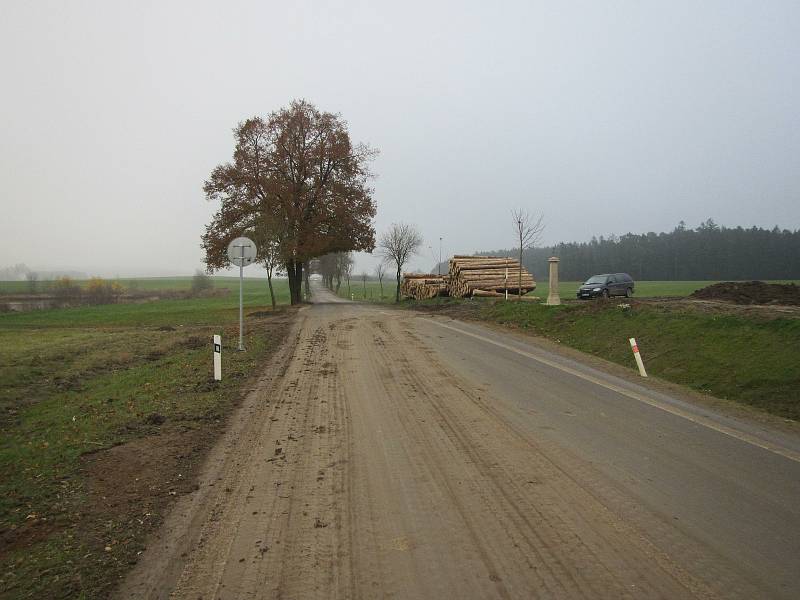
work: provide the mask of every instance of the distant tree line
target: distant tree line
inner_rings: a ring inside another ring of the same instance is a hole
[[[561,243],[554,246],[533,248],[525,251],[522,262],[538,279],[545,280],[548,270],[547,257],[558,256],[561,260],[559,268],[561,280],[582,280],[591,275],[610,272],[626,272],[637,280],[713,280],[800,279],[800,230],[749,228],[720,226],[710,219],[693,229],[688,228],[683,221],[671,232],[635,234],[595,238],[588,242]],[[475,253],[480,255],[499,256],[515,256],[516,249]]]
[[[74,279],[87,279],[86,273],[75,271],[64,271],[42,270],[34,271],[22,262],[15,265],[4,267],[0,267],[0,281],[17,281],[24,280],[51,281],[65,276]]]
[[[310,266],[310,270],[314,271],[321,276],[326,287],[338,294],[343,280],[346,282],[349,294],[350,282],[354,265],[354,260],[351,252],[338,252],[334,253],[329,253],[313,261]]]

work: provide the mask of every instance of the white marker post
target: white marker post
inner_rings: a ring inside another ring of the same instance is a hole
[[[504,281],[505,291],[505,301],[508,301],[508,266],[506,266],[505,271],[505,277]]]
[[[647,375],[635,338],[630,338],[629,341],[631,345],[638,368],[641,376],[643,377],[647,377]]]
[[[213,335],[213,357],[214,379],[217,381],[221,381],[221,335]]]

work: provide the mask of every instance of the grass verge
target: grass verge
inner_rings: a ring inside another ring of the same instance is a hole
[[[486,321],[524,330],[634,369],[635,365],[628,338],[636,338],[649,374],[725,399],[736,401],[788,419],[800,420],[800,363],[794,350],[800,345],[800,318],[768,312],[712,310],[682,301],[661,302],[602,300],[551,307],[530,303],[473,300],[440,299],[426,302],[405,303],[416,309],[442,312],[454,317]]]
[[[50,310],[0,315],[0,531],[0,598],[104,598],[135,561],[148,533],[158,526],[175,496],[193,491],[193,474],[230,413],[242,396],[242,388],[286,336],[293,313],[285,307],[272,312],[264,284],[245,290],[247,354],[233,354],[238,340],[238,310],[235,296]],[[211,335],[223,334],[223,382],[214,382],[211,376]],[[289,297],[284,285],[278,290],[282,299]]]
[[[697,290],[719,282],[715,281],[642,281],[636,283],[635,297],[640,298],[667,297],[687,297]],[[350,299],[352,294],[353,299],[357,301],[381,302],[388,303],[394,302],[396,283],[393,279],[384,279],[383,286],[383,295],[379,283],[375,281],[367,281],[365,286],[360,280],[352,279],[349,293],[347,287],[343,282],[338,294],[343,298]],[[574,299],[581,282],[569,281],[560,281],[559,286],[559,293],[562,299],[570,300]],[[537,281],[536,290],[529,295],[546,299],[549,292],[548,281]],[[781,280],[779,281],[769,281],[769,283],[800,283],[799,281]]]

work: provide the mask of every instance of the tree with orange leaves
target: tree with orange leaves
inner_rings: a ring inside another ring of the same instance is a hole
[[[255,117],[240,123],[234,130],[236,145],[232,162],[216,166],[204,186],[206,198],[222,202],[220,207],[202,238],[209,271],[228,266],[225,250],[231,238],[254,231],[257,237],[278,240],[280,257],[288,276],[292,305],[302,301],[303,264],[330,252],[371,251],[376,243],[373,222],[376,210],[368,180],[372,177],[368,164],[378,152],[364,144],[352,144],[346,124],[339,115],[320,111],[310,103],[300,100],[264,118]]]

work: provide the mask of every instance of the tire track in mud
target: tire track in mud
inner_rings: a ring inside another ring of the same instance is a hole
[[[530,456],[544,461],[543,468],[552,470],[602,509],[592,514],[633,544],[650,561],[669,573],[697,598],[723,597],[749,599],[763,595],[763,591],[742,576],[741,570],[703,542],[677,529],[671,517],[652,512],[634,501],[625,492],[585,461],[578,458],[565,447],[552,448],[552,444],[538,443],[515,422],[515,418],[529,419],[530,415],[512,411],[503,414],[497,400],[467,387],[465,381],[452,377],[452,385],[486,414],[480,421],[493,421],[530,451]],[[556,505],[563,507],[562,516],[579,521],[585,531],[595,530],[582,514],[571,510],[575,494],[567,494],[564,486],[550,489],[555,496]],[[405,347],[412,345],[424,352],[431,364],[437,364],[436,356],[414,332],[409,319],[402,319],[399,336],[410,339],[400,343]],[[444,377],[448,375],[446,367],[438,365]],[[458,415],[450,412],[453,423],[458,422]],[[750,578],[758,580],[758,575],[750,573]],[[513,486],[515,479],[509,478]]]
[[[437,418],[437,423],[456,449],[456,454],[468,457],[482,480],[490,485],[488,491],[497,496],[486,499],[487,505],[503,516],[499,524],[510,537],[515,532],[537,559],[537,566],[545,568],[533,568],[540,581],[532,581],[530,592],[537,590],[545,595],[579,597],[631,597],[644,594],[648,597],[672,597],[689,596],[688,590],[679,585],[664,586],[673,578],[662,573],[651,583],[645,573],[635,567],[640,557],[629,554],[627,561],[622,561],[609,539],[610,533],[597,541],[595,550],[581,540],[587,531],[578,531],[559,516],[557,503],[539,494],[535,502],[529,501],[530,494],[514,483],[520,474],[507,473],[499,462],[501,458],[482,443],[480,436],[470,436],[469,424],[455,414],[455,398],[445,390],[452,389],[469,402],[477,405],[474,395],[460,387],[430,355],[425,356],[429,369],[419,369],[419,359],[414,364],[415,369],[407,368],[408,358],[402,350],[395,353],[394,359],[399,368],[395,373],[396,380],[421,393],[420,402],[407,402],[408,411],[418,413],[418,421],[425,414],[421,405],[427,402]],[[391,332],[376,322],[377,327],[392,337],[382,345],[396,349],[412,348],[419,353],[420,343],[401,333]],[[538,465],[536,470],[552,482],[537,482],[537,486],[553,487],[554,475]],[[483,415],[482,424],[496,420],[492,415]],[[616,534],[616,545],[625,544]],[[622,583],[626,579],[638,583],[630,584]],[[405,394],[399,393],[395,396],[402,399]],[[585,510],[597,507],[583,506]]]
[[[527,529],[529,536],[523,535],[530,548],[540,559],[553,561],[549,566],[552,574],[566,578],[583,594],[590,597],[608,591],[618,583],[620,571],[624,572],[626,565],[608,538],[602,536],[601,541],[606,559],[601,562],[598,550],[586,543],[586,526],[581,537],[575,534],[565,535],[559,532],[572,532],[575,527],[566,521],[561,511],[545,514],[543,508],[565,507],[575,503],[575,491],[569,496],[552,483],[555,478],[551,471],[554,466],[560,476],[566,474],[544,454],[539,446],[522,436],[492,410],[489,403],[476,393],[466,388],[439,365],[432,361],[438,374],[467,400],[485,413],[480,422],[495,422],[523,443],[524,448],[517,446],[517,450],[528,450],[527,460],[536,463],[536,478],[526,482],[534,486],[533,490],[547,490],[546,494],[529,493],[517,482],[527,478],[521,473],[510,473],[502,463],[486,461],[486,456],[498,456],[478,437],[468,435],[475,426],[463,423],[461,418],[443,399],[441,394],[433,393],[431,407],[437,414],[439,424],[460,451],[470,457],[487,481],[492,482],[497,492],[502,495],[513,514],[513,519],[521,531]],[[563,556],[550,557],[539,550],[543,547],[558,547],[560,555],[568,556],[574,561],[580,560],[584,566],[591,564],[600,570],[591,581],[573,575],[574,568],[565,562]],[[402,335],[421,344],[408,330],[403,330]],[[637,593],[644,591],[651,595],[656,593],[655,589],[638,589]],[[615,592],[625,597],[631,590],[620,589]],[[609,559],[616,559],[613,569],[608,566]],[[419,380],[418,374],[411,372],[408,377]],[[572,477],[567,477],[572,483],[582,488]],[[573,592],[563,588],[560,593]],[[585,526],[587,519],[581,518]]]
[[[533,535],[540,539],[534,542],[522,532],[521,524],[511,517],[508,498],[503,505],[493,495],[497,490],[486,490],[487,472],[484,455],[475,452],[457,436],[452,428],[436,407],[436,389],[450,383],[438,377],[432,380],[427,372],[421,377],[405,366],[409,363],[404,357],[399,360],[400,368],[395,374],[399,386],[422,391],[418,402],[409,402],[406,407],[414,422],[429,422],[432,415],[450,443],[451,448],[441,448],[442,444],[432,445],[430,439],[425,439],[425,443],[430,447],[429,453],[433,455],[445,453],[450,455],[451,460],[466,459],[477,472],[471,474],[474,491],[481,497],[485,514],[497,518],[495,522],[483,522],[481,529],[489,532],[499,526],[517,547],[519,541],[525,542],[539,561],[533,562],[528,556],[519,553],[528,568],[533,571],[537,579],[530,582],[531,587],[547,595],[564,594],[576,591],[568,585],[573,582],[560,565],[554,564],[552,557],[541,551],[546,544],[534,530]],[[475,509],[471,514],[462,509],[461,514],[466,526],[473,531],[477,530],[471,522],[476,519]],[[447,470],[441,471],[439,480],[450,489]],[[401,340],[393,339],[390,345],[394,348],[401,346]],[[393,395],[399,399],[405,396],[404,390],[400,389]],[[426,415],[423,410],[426,406],[434,411]],[[488,566],[490,571],[496,570],[491,561]],[[421,438],[427,437],[424,430],[420,429]],[[453,497],[454,504],[460,504],[458,497]]]
[[[393,467],[399,470],[405,466],[406,486],[410,487],[414,480],[424,479],[436,484],[437,491],[441,492],[448,508],[463,512],[459,497],[447,480],[443,480],[440,474],[425,457],[432,449],[409,418],[410,414],[398,402],[399,398],[409,392],[386,383],[394,379],[390,365],[399,359],[386,360],[389,352],[380,334],[382,324],[378,324],[378,333],[367,330],[362,336],[361,359],[362,369],[369,371],[363,381],[371,382],[363,396],[370,396],[373,401],[383,403],[384,414],[380,416],[386,421],[387,417],[396,418],[402,429],[392,428],[391,435],[402,442],[402,448],[397,457],[399,464]],[[462,517],[457,523],[463,532],[457,537],[467,537],[470,547],[475,550],[486,571],[486,580],[492,582],[490,589],[492,596],[507,598],[511,596],[496,574],[497,569],[489,552],[483,544],[471,521]],[[391,563],[380,569],[383,575],[383,590],[388,594],[401,589],[406,597],[433,597],[424,586],[424,581],[414,581],[413,575],[406,581],[392,581]],[[409,524],[399,522],[400,531],[385,531],[373,536],[373,544],[378,551],[383,551],[383,563],[389,563],[392,557],[380,540],[394,537],[398,539],[414,536],[397,536],[404,525],[410,530]],[[413,485],[413,494],[423,496],[427,493],[433,496],[427,486]],[[409,507],[408,520],[423,519],[430,516],[413,511],[414,507]],[[443,570],[438,575],[443,579],[452,578],[453,574]],[[420,544],[412,539],[407,542],[410,546]],[[380,531],[382,523],[378,522],[372,525]],[[451,591],[454,597],[458,596],[457,587]],[[395,412],[391,407],[392,403],[399,409]],[[452,557],[450,563],[454,565],[456,557]],[[419,476],[423,471],[427,477]]]
[[[242,471],[230,470],[224,481],[227,497],[216,505],[204,529],[201,544],[188,561],[173,597],[203,598],[310,598],[325,595],[331,587],[347,590],[350,577],[346,560],[342,570],[340,532],[347,527],[340,516],[347,458],[342,456],[342,396],[336,392],[330,355],[331,339],[336,333],[317,324],[313,329],[306,322],[293,360],[276,390],[275,408],[263,425],[256,443],[233,466],[250,465]]]

